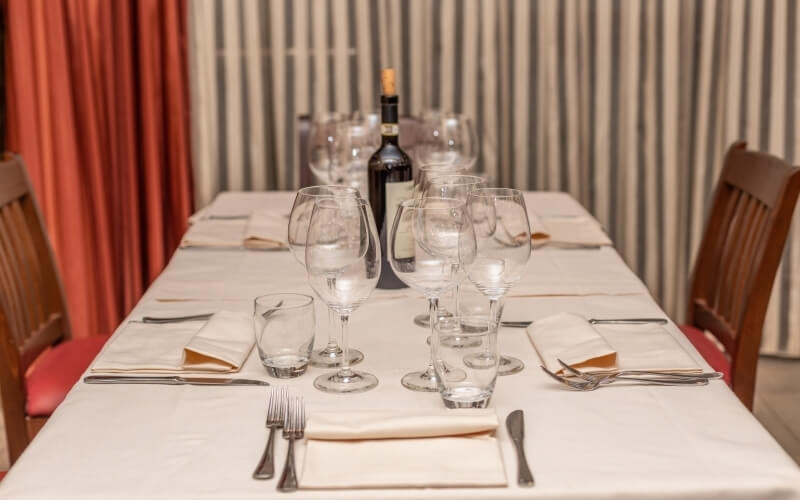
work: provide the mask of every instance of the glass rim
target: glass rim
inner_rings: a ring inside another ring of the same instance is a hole
[[[416,210],[451,210],[455,208],[466,208],[466,201],[454,198],[435,197],[425,196],[427,197],[411,198],[400,203],[400,207],[409,208]],[[441,202],[452,202],[450,206],[442,207],[438,207],[430,206],[432,207],[417,206],[426,200]]]
[[[297,191],[297,196],[304,196],[317,198],[332,197],[348,197],[349,194],[357,194],[360,198],[360,192],[356,187],[333,184],[323,184],[321,185],[307,186],[302,188]],[[310,191],[317,189],[321,189],[323,188],[329,188],[333,190],[342,190],[343,194],[329,193],[311,194]]]
[[[283,310],[296,309],[309,306],[309,305],[313,304],[314,297],[310,295],[302,293],[288,292],[277,292],[273,293],[270,293],[257,296],[254,299],[254,305],[267,305],[265,304],[260,304],[259,301],[268,297],[291,296],[307,299],[303,303],[292,305],[283,305],[277,306],[275,305],[269,306],[276,310]]]
[[[471,120],[471,117],[465,113],[461,112],[462,113],[457,112],[431,108],[422,110],[419,114],[414,116],[422,119],[426,119],[426,117],[439,117],[443,118],[452,117],[463,118]]]
[[[523,192],[517,189],[511,188],[486,187],[476,189],[469,193],[469,197],[494,198],[523,198]]]
[[[473,179],[475,182],[452,183],[447,185],[454,185],[458,186],[478,184],[488,182],[485,178],[475,175],[471,174],[449,174],[445,173],[443,174],[434,176],[429,178],[427,181],[430,184],[435,184],[437,180],[441,180],[447,178],[451,178]]]
[[[310,123],[320,123],[325,124],[341,120],[343,116],[342,112],[334,111],[321,111],[310,114]]]
[[[357,205],[360,207],[369,207],[369,202],[364,198],[360,196],[355,197],[345,196],[325,196],[319,197],[315,201],[315,206],[326,208],[335,208],[341,205],[334,204],[337,201],[346,200],[350,200],[354,201],[356,206]]]

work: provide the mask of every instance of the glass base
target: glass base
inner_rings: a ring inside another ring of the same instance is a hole
[[[456,348],[478,347],[481,343],[481,339],[474,336],[468,336],[448,335],[447,338],[441,340],[442,344],[448,347]],[[429,335],[426,339],[426,344],[430,346],[431,342],[431,338]]]
[[[511,375],[519,372],[524,369],[524,363],[517,358],[509,356],[501,355],[499,361],[498,374],[502,376],[507,375]]]
[[[332,350],[328,345],[323,349],[313,351],[310,358],[310,362],[311,366],[322,368],[336,368],[342,366],[343,350],[337,345]],[[350,364],[351,366],[361,362],[364,358],[363,353],[356,349],[350,348],[349,350]]]
[[[429,367],[427,370],[414,372],[409,373],[402,377],[401,382],[404,387],[413,391],[426,392],[438,392],[438,379],[436,374],[433,369]]]
[[[487,408],[490,402],[492,394],[491,390],[475,387],[458,387],[442,392],[441,397],[446,408]]]
[[[280,367],[266,366],[267,372],[273,377],[282,379],[293,378],[297,377],[305,373],[308,364],[304,364],[300,366]]]
[[[375,388],[378,384],[378,379],[374,375],[364,372],[347,369],[346,371],[340,370],[336,372],[324,374],[316,378],[314,382],[314,386],[321,391],[325,392],[342,394],[363,392]]]
[[[425,328],[430,328],[430,313],[422,313],[415,316],[413,322],[418,326]],[[441,318],[451,317],[454,315],[452,313],[443,308],[438,309],[438,317]]]

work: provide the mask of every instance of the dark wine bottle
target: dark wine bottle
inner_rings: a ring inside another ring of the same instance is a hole
[[[384,69],[381,74],[382,87],[381,104],[381,146],[371,157],[368,164],[368,193],[379,235],[382,253],[382,268],[377,287],[383,289],[394,289],[407,287],[394,273],[388,261],[387,243],[397,209],[400,203],[413,197],[413,185],[412,162],[408,155],[400,148],[398,141],[398,97],[395,91],[395,69]],[[396,247],[402,253],[402,244]]]

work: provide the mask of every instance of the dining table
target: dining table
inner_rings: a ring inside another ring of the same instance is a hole
[[[525,450],[536,485],[527,488],[517,485],[517,454],[504,424],[496,432],[508,484],[502,487],[356,489],[276,491],[277,478],[259,481],[250,477],[268,439],[265,424],[269,386],[94,385],[78,381],[0,484],[1,499],[260,499],[281,497],[328,499],[403,498],[680,499],[800,499],[800,469],[721,379],[702,386],[613,385],[592,391],[576,391],[557,383],[540,369],[542,362],[525,329],[500,327],[499,350],[519,358],[526,366],[520,373],[499,377],[489,406],[503,423],[513,410],[524,410]],[[425,339],[431,332],[414,324],[413,316],[426,310],[426,299],[409,289],[377,290],[351,315],[350,344],[365,354],[358,367],[379,377],[377,388],[359,394],[330,394],[314,389],[313,380],[327,369],[310,367],[304,375],[289,379],[273,379],[262,366],[255,348],[236,376],[266,381],[303,397],[308,415],[326,411],[438,411],[444,408],[438,393],[408,391],[399,383],[409,370],[424,368],[430,350]],[[504,300],[503,321],[533,321],[564,311],[589,318],[668,317],[612,245],[565,247],[544,244],[533,249],[524,276]],[[295,292],[312,295],[303,266],[286,250],[187,247],[176,250],[169,263],[118,328],[147,316],[197,314],[228,310],[252,313],[254,297],[268,293]],[[193,225],[216,220],[238,225],[253,210],[266,209],[289,216],[294,192],[224,192],[190,219]],[[588,211],[566,192],[526,192],[527,209],[540,218],[592,218]],[[670,319],[664,327],[706,372],[711,369]],[[316,346],[327,342],[325,305],[316,299]],[[276,466],[280,472],[287,448],[285,439],[276,440]],[[301,439],[296,446],[298,472],[301,477],[305,444]],[[350,463],[354,475],[368,464]]]

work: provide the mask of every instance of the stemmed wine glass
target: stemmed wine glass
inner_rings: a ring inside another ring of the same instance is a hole
[[[439,297],[457,284],[461,258],[468,258],[475,253],[475,237],[464,201],[444,198],[420,198],[408,200],[400,204],[394,220],[388,244],[389,262],[397,277],[403,282],[425,295],[429,302],[429,323],[431,327],[431,350],[435,344],[434,318],[436,318]],[[408,373],[402,379],[402,385],[411,390],[433,392],[438,390],[437,377],[432,364],[432,351],[427,370]]]
[[[313,116],[309,131],[308,148],[309,167],[319,181],[323,183],[335,183],[338,160],[336,156],[336,137],[337,127],[343,119],[339,113],[327,113]]]
[[[467,174],[467,168],[461,164],[448,162],[430,162],[418,161],[418,167],[414,187],[414,197],[419,198],[423,196],[424,189],[430,179],[438,176],[452,174]]]
[[[348,185],[360,189],[367,185],[367,164],[371,155],[380,147],[380,135],[373,132],[364,120],[353,120],[339,123],[336,129],[335,142],[335,167],[332,171],[334,175],[333,182],[337,184]]]
[[[436,111],[429,111],[423,114],[422,139],[416,147],[418,161],[422,163],[441,162],[458,165],[465,169],[471,169],[477,160],[479,152],[479,141],[471,120],[466,115]]]
[[[530,228],[527,212],[522,192],[514,189],[500,188],[483,188],[472,191],[469,195],[467,205],[475,231],[477,247],[473,259],[464,260],[464,267],[470,280],[490,301],[490,322],[495,329],[499,328],[501,312],[500,300],[521,277],[526,267],[531,253]],[[524,365],[520,359],[501,355],[499,372],[502,376],[522,371]],[[481,363],[480,355],[471,361],[477,365]]]
[[[325,303],[338,314],[340,319],[343,356],[341,365],[338,371],[321,375],[314,382],[315,387],[325,392],[344,393],[360,392],[375,388],[379,380],[372,374],[351,369],[349,361],[348,327],[349,317],[369,296],[376,286],[380,274],[381,262],[381,251],[371,207],[367,201],[356,197],[330,197],[317,200],[311,216],[305,250],[305,260],[310,285]]]
[[[474,175],[458,174],[444,174],[431,177],[427,180],[422,192],[422,197],[443,198],[448,198],[460,200],[467,204],[469,194],[475,190],[487,187],[487,181],[482,177]],[[454,299],[452,314],[460,315],[459,304],[459,286],[464,276],[463,271],[459,276],[453,291]],[[415,316],[415,323],[421,326],[428,327],[428,320],[427,315],[423,320],[422,315]],[[438,313],[440,317],[450,315],[450,313],[442,308],[440,308]]]
[[[323,185],[303,188],[297,192],[290,215],[288,227],[288,240],[293,256],[306,268],[306,257],[305,251],[310,220],[316,201],[324,198],[341,197],[347,197],[356,198],[360,197],[358,190],[351,187],[336,185]],[[342,364],[343,352],[337,342],[334,326],[333,310],[328,308],[328,344],[323,348],[312,352],[310,359],[310,364],[317,367],[328,368],[338,367]],[[350,365],[359,363],[363,358],[363,353],[350,347],[348,361]]]

